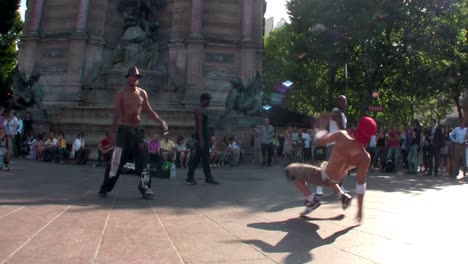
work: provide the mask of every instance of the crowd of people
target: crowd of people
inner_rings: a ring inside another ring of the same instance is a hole
[[[442,175],[457,176],[459,171],[466,175],[467,162],[466,147],[467,132],[462,119],[457,127],[441,126],[432,118],[426,128],[417,120],[403,130],[395,123],[388,129],[380,125],[378,131],[371,139],[366,148],[371,155],[372,160],[370,169],[377,169],[381,171],[396,172],[403,170],[409,174]],[[62,131],[45,133],[34,133],[30,111],[26,112],[21,119],[14,110],[3,113],[3,108],[0,108],[0,127],[5,135],[0,138],[0,170],[10,170],[9,162],[12,158],[20,157],[49,162],[63,163],[67,161],[78,164],[87,164],[92,150],[87,147],[84,133],[79,133],[74,140],[68,141],[66,136]],[[291,125],[276,134],[266,117],[264,126],[251,125],[250,144],[253,151],[254,161],[261,165],[271,166],[272,162],[282,163],[286,165],[295,162],[309,162],[315,160],[324,160],[327,152],[325,146],[312,146],[311,141],[315,133],[313,129],[298,128]],[[155,133],[147,142],[148,152],[153,156],[160,155],[162,160],[174,162],[178,168],[187,168],[193,152],[193,139],[186,140],[183,136],[176,136],[175,141],[171,139],[169,132],[164,132],[161,141],[159,135]],[[209,147],[210,167],[236,166],[245,158],[246,152],[241,146],[240,140],[234,136],[225,136],[219,139],[212,135],[209,140]],[[104,137],[98,144],[96,167],[103,166],[104,162],[109,161],[111,157],[113,148],[109,139],[109,132],[106,132]]]
[[[19,117],[14,109],[3,113],[3,108],[0,108],[0,128],[2,135],[2,141],[0,155],[1,170],[11,170],[9,164],[12,158],[25,158],[47,162],[63,163],[67,160],[70,160],[77,164],[83,165],[87,163],[90,155],[91,151],[86,145],[86,141],[84,137],[84,133],[79,133],[75,139],[71,142],[68,141],[64,133],[60,131],[56,134],[54,131],[34,133],[33,124],[30,112],[26,112],[23,118]]]
[[[92,149],[86,145],[85,133],[79,133],[74,140],[69,141],[64,133],[61,131],[56,132],[52,131],[39,133],[35,133],[32,125],[31,112],[26,112],[23,118],[18,117],[16,111],[12,110],[3,114],[3,108],[0,108],[0,170],[10,170],[9,162],[14,158],[24,158],[46,162],[61,163],[72,163],[82,165],[88,164]],[[175,140],[171,139],[170,133],[166,131],[162,135],[162,141],[159,134],[154,133],[149,139],[145,141],[150,158],[165,161],[173,162],[179,168],[188,168],[194,149],[194,139],[186,140],[184,136],[177,136]],[[226,136],[219,140],[212,136],[209,143],[210,159],[210,166],[215,167],[236,166],[243,160],[245,153],[241,147],[238,139],[233,136]],[[104,136],[99,142],[97,146],[97,159],[94,167],[106,166],[111,159],[114,147],[111,142],[109,133],[107,130]]]
[[[466,176],[467,160],[467,130],[463,121],[461,118],[457,127],[440,126],[435,119],[431,119],[428,125],[424,127],[419,120],[414,120],[411,125],[402,131],[396,123],[388,131],[385,127],[381,126],[376,134],[372,137],[368,147],[369,152],[372,158],[372,162],[371,167],[390,172],[397,172],[403,170],[410,174],[421,174],[429,176],[436,176],[445,175],[454,177],[458,176],[461,169],[464,178]]]

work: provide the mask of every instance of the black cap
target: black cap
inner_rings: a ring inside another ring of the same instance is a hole
[[[203,93],[202,95],[201,93],[200,100],[200,101],[209,100],[212,98],[208,93]]]
[[[141,75],[140,74],[138,68],[135,66],[134,66],[130,68],[129,67],[127,75],[125,75],[126,78],[131,75],[136,75],[140,78],[144,77]]]

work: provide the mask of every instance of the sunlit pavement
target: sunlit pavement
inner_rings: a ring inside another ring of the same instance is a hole
[[[218,187],[204,184],[201,169],[197,170],[198,185],[188,186],[183,183],[186,170],[178,168],[176,180],[154,179],[153,186],[156,195],[153,201],[142,200],[137,189],[138,177],[130,175],[122,175],[114,191],[106,198],[100,198],[97,194],[103,175],[104,168],[63,164],[55,164],[15,159],[11,171],[0,171],[0,263],[219,263],[292,263],[466,263],[468,209],[466,203],[468,196],[468,185],[448,177],[432,177],[374,172],[369,177],[365,201],[364,221],[358,226],[355,220],[356,208],[355,200],[348,210],[343,211],[335,197],[329,190],[324,194],[322,206],[305,218],[298,217],[303,205],[303,197],[284,176],[281,166],[266,167],[247,165],[231,168],[214,168],[213,173],[221,183]],[[349,189],[354,190],[355,176],[351,175],[344,184]]]

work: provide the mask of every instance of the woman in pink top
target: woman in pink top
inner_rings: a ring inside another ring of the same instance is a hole
[[[155,134],[151,137],[153,138],[147,142],[147,146],[148,150],[149,153],[151,158],[153,158],[155,156],[159,155],[160,149],[160,143],[159,138],[157,134]]]

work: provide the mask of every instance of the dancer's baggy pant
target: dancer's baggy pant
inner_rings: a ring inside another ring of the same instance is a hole
[[[104,180],[100,189],[100,193],[106,193],[112,191],[121,173],[123,167],[129,160],[133,160],[135,163],[135,174],[140,175],[139,190],[143,193],[151,188],[151,179],[149,173],[149,157],[144,139],[144,129],[141,127],[131,127],[122,125],[118,129],[116,140],[111,162],[107,165],[104,176]]]

